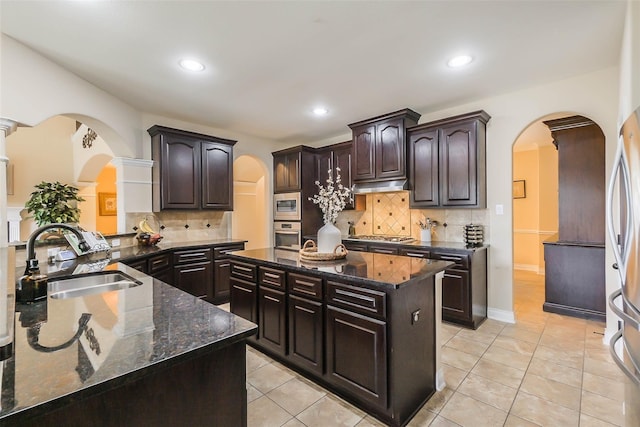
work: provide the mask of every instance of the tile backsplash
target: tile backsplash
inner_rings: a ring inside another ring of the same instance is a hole
[[[416,239],[420,239],[420,229],[417,223],[429,218],[437,222],[432,239],[436,241],[464,242],[463,233],[463,227],[470,223],[483,225],[485,242],[489,242],[489,209],[409,209],[409,191],[388,193],[375,193],[366,195],[366,211],[343,211],[339,216],[336,224],[344,234],[348,233],[348,222],[355,222],[356,234],[379,234],[405,236],[410,236]]]
[[[149,218],[156,217],[159,224],[166,227],[158,232],[163,235],[165,241],[177,241],[204,240],[224,238],[230,237],[231,229],[231,218],[232,212],[212,211],[163,211],[154,213],[144,212],[131,212],[126,214],[126,224],[128,232],[134,232],[140,221],[146,217]]]

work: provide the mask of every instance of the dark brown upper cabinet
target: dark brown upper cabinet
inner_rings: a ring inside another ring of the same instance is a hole
[[[408,129],[407,134],[409,158],[410,206],[418,208],[427,207],[453,207],[486,208],[486,124],[491,117],[483,110],[470,113],[423,124]]]
[[[421,114],[409,109],[402,110],[348,125],[352,129],[353,141],[352,177],[354,182],[399,179],[406,178],[406,128],[416,125]]]
[[[274,165],[274,192],[277,193],[303,191],[310,190],[315,192],[315,180],[317,176],[316,165],[316,149],[301,145],[278,151],[272,153]]]
[[[152,172],[153,182],[153,211],[169,209],[200,209],[233,210],[233,146],[236,141],[155,125],[147,130],[152,138],[152,156],[154,163]]]
[[[353,183],[352,178],[352,145],[351,141],[344,142],[323,147],[317,150],[316,161],[316,169],[317,173],[316,180],[326,187],[326,181],[328,178],[328,171],[332,170],[332,177],[335,183],[338,167],[340,170],[341,183],[347,188],[351,188]],[[354,209],[354,203],[347,204],[346,209]]]

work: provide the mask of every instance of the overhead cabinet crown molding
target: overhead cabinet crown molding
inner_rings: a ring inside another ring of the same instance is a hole
[[[185,209],[194,210],[207,209],[232,211],[233,207],[233,147],[237,141],[176,129],[156,125],[147,130],[152,138],[152,156],[154,163],[152,170],[153,186],[153,211],[159,211],[169,209]]]

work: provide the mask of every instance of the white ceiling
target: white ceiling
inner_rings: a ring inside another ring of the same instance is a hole
[[[618,65],[626,2],[614,0],[530,1],[499,0],[451,1],[37,1],[0,1],[1,31],[28,46],[86,80],[142,111],[292,144],[306,143],[349,132],[346,124],[407,107],[424,113],[477,99]],[[476,60],[464,70],[451,70],[445,66],[446,59],[460,52],[469,52]],[[201,74],[183,72],[176,64],[185,55],[201,59],[208,68]],[[310,111],[322,103],[330,110],[329,116],[315,118]]]

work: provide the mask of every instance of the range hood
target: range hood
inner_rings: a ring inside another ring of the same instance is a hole
[[[403,180],[380,181],[366,182],[362,182],[354,184],[353,189],[353,194],[379,193],[384,192],[395,192],[399,191],[408,190],[408,180],[402,179]]]

